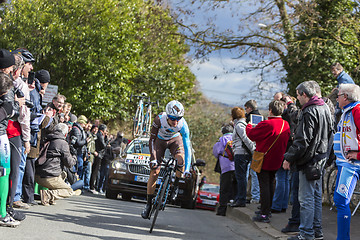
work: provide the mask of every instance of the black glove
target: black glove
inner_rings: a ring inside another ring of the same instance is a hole
[[[71,154],[76,156],[77,154],[77,153],[76,149],[72,146],[70,146],[70,152]]]

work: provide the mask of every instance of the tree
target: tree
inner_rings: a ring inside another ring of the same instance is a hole
[[[187,65],[187,61],[184,57],[188,49],[184,42],[184,38],[179,34],[167,10],[151,1],[131,0],[100,0],[96,1],[86,0],[35,0],[31,1],[23,0],[13,0],[10,5],[6,5],[1,14],[2,21],[0,30],[2,37],[1,44],[4,48],[13,49],[24,47],[30,50],[36,57],[36,69],[46,69],[50,72],[53,84],[57,84],[61,93],[63,93],[73,105],[77,114],[84,114],[92,118],[100,118],[107,120],[117,118],[126,119],[132,111],[132,106],[128,104],[131,93],[147,92],[152,99],[159,99],[162,106],[171,99],[176,98],[186,103],[191,103],[196,95],[193,91],[195,80]]]
[[[286,75],[280,75],[280,79],[288,84],[289,91],[294,94],[296,85],[305,80],[317,80],[326,93],[335,85],[335,81],[331,75],[329,69],[332,62],[339,61],[350,71],[356,70],[356,66],[360,59],[359,48],[359,24],[358,11],[359,5],[358,1],[342,0],[311,0],[307,1],[301,0],[296,1],[274,0],[242,1],[230,1],[220,0],[210,1],[206,0],[192,1],[200,9],[207,8],[211,17],[207,25],[200,26],[193,21],[185,19],[197,16],[188,12],[181,0],[177,0],[173,6],[174,12],[179,24],[197,49],[196,56],[203,57],[212,52],[222,49],[231,50],[235,58],[249,57],[255,60],[252,67],[240,71],[259,69],[263,71],[267,69],[276,68],[280,71],[286,70]],[[238,23],[236,28],[232,24],[228,24],[228,29],[220,30],[216,24],[216,12],[223,9],[232,9],[232,23]],[[269,79],[263,79],[258,88],[270,91]]]

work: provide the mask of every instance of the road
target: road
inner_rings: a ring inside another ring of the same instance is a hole
[[[120,200],[111,200],[99,195],[86,194],[79,196],[75,196],[68,199],[58,200],[56,205],[47,207],[43,206],[34,206],[27,210],[23,210],[27,217],[18,228],[0,228],[0,239],[10,239],[14,240],[35,239],[43,240],[60,239],[69,239],[73,240],[84,239],[103,239],[107,240],[120,239],[210,239],[223,239],[248,239],[267,240],[271,238],[252,226],[241,222],[232,220],[226,217],[216,216],[214,212],[200,209],[190,210],[177,207],[168,207],[164,211],[160,212],[153,233],[149,233],[151,221],[142,219],[140,213],[144,205],[144,201],[135,200],[128,202]]]

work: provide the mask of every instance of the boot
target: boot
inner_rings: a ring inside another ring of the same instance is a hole
[[[40,190],[41,202],[42,205],[45,206],[49,206],[49,203],[50,197],[47,192],[47,190]]]
[[[179,179],[180,178],[176,177],[174,183],[172,192],[171,193],[170,200],[173,204],[175,202],[178,195],[179,189]]]
[[[144,208],[143,212],[141,214],[142,218],[147,219],[149,219],[149,217],[151,210],[152,206],[152,202],[154,195],[147,195],[147,203]]]

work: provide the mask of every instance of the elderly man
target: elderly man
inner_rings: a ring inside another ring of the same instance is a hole
[[[316,86],[314,82],[310,81],[305,81],[297,86],[297,98],[302,106],[302,115],[299,120],[295,135],[294,141],[284,156],[283,169],[290,169],[290,165],[295,165],[299,172],[299,191],[298,195],[300,204],[300,233],[296,236],[288,238],[289,240],[303,239],[323,239],[322,226],[321,220],[322,216],[322,186],[321,175],[327,156],[329,139],[333,130],[333,123],[329,109],[323,100],[316,95]]]
[[[70,186],[64,182],[65,178],[62,173],[63,171],[63,167],[72,168],[76,163],[76,156],[71,156],[69,146],[66,140],[66,136],[68,132],[68,126],[60,122],[55,128],[53,133],[49,134],[47,137],[48,141],[49,141],[47,150],[44,156],[41,153],[37,162],[36,171],[35,181],[40,185],[44,187],[48,188],[48,190],[40,190],[41,199],[41,203],[44,205],[55,204],[56,199],[64,198],[81,193],[81,190],[77,190],[74,192]]]
[[[337,208],[337,222],[338,230],[337,239],[343,240],[346,239],[350,239],[350,229],[351,213],[349,205],[350,201],[360,174],[360,162],[359,143],[360,137],[358,133],[360,126],[360,87],[354,84],[340,84],[337,100],[340,108],[343,109],[343,113],[337,127],[337,132],[334,138],[334,152],[336,156],[336,164],[338,168],[337,178],[334,196],[334,201]]]

